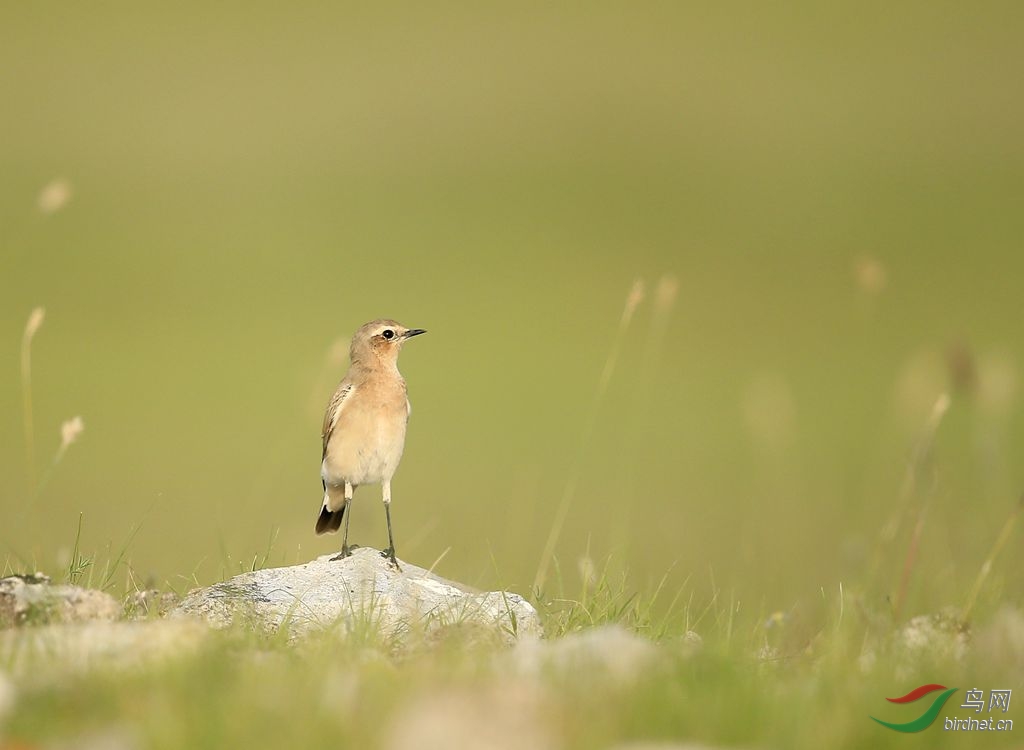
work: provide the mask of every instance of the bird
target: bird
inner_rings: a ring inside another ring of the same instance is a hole
[[[315,527],[316,535],[338,532],[343,519],[345,526],[341,553],[331,560],[339,560],[351,555],[348,536],[354,490],[360,485],[381,483],[387,526],[389,547],[380,553],[399,569],[391,525],[391,482],[403,454],[407,423],[411,413],[406,384],[397,367],[398,356],[405,342],[427,331],[417,328],[406,328],[393,319],[378,319],[362,325],[353,336],[350,348],[350,366],[328,403],[323,420],[321,476],[324,493],[322,506]]]

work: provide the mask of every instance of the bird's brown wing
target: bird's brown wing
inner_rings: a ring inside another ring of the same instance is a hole
[[[354,385],[348,382],[342,381],[334,393],[329,403],[325,413],[322,429],[322,460],[326,457],[326,453],[328,445],[337,423],[346,399],[351,395],[354,390]]]

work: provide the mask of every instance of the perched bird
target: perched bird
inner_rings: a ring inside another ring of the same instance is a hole
[[[337,532],[344,517],[345,528],[340,559],[349,556],[348,534],[351,511],[347,513],[356,487],[365,484],[381,483],[388,530],[389,547],[381,553],[397,567],[390,517],[391,481],[402,456],[408,419],[411,411],[405,382],[397,367],[398,356],[405,341],[427,331],[406,328],[391,319],[380,319],[365,324],[354,334],[350,349],[350,368],[331,398],[325,413],[322,431],[322,455],[321,474],[324,491],[323,504],[315,527],[317,534]]]

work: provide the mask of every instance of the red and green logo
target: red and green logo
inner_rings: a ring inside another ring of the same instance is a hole
[[[879,724],[895,731],[906,733],[912,733],[922,731],[933,723],[949,698],[959,688],[948,688],[939,684],[928,684],[918,687],[900,698],[887,698],[891,703],[903,704],[915,702],[924,696],[939,690],[944,691],[936,697],[928,709],[915,720],[904,723],[893,723],[870,717]]]

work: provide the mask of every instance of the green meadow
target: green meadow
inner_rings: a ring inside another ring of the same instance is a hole
[[[502,648],[457,634],[400,645],[368,634],[360,644],[323,637],[299,648],[232,629],[178,661],[137,670],[95,670],[50,682],[6,662],[19,697],[0,732],[0,747],[65,747],[88,735],[141,747],[400,747],[414,712],[487,716],[532,747],[612,747],[628,741],[699,741],[715,747],[1006,747],[1013,731],[970,739],[937,725],[916,736],[884,730],[867,717],[898,714],[886,701],[927,682],[956,687],[947,715],[970,687],[1024,689],[1021,623],[1024,559],[1018,515],[1024,486],[1024,339],[1022,335],[1024,100],[1019,94],[1024,11],[1013,3],[810,4],[522,4],[502,9],[452,3],[281,7],[263,3],[179,6],[10,4],[0,11],[0,568],[102,586],[118,597],[146,587],[182,593],[252,568],[294,564],[337,550],[339,537],[316,537],[322,409],[346,369],[348,338],[361,323],[383,316],[429,330],[401,354],[413,411],[391,505],[399,557],[475,587],[516,591],[539,607],[551,640],[617,622],[663,649],[662,667],[621,683],[607,674],[548,674],[524,683],[505,673]],[[927,647],[908,662],[891,640],[911,617],[943,613],[972,645],[961,659]],[[379,487],[357,490],[350,536],[362,546],[387,546]],[[445,725],[454,746],[493,746]],[[689,629],[705,640],[696,657],[679,645]]]

